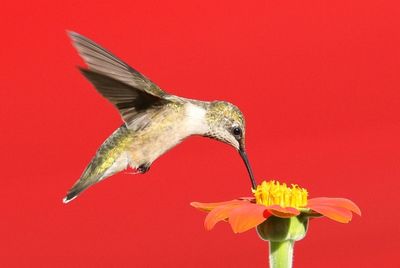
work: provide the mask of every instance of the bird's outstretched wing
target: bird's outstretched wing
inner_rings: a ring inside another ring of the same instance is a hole
[[[158,97],[162,97],[167,94],[155,84],[143,75],[115,56],[113,54],[91,40],[75,32],[68,32],[74,46],[87,65],[89,69],[98,73],[105,75],[153,95]]]
[[[168,95],[151,81],[134,69],[97,44],[82,35],[72,32],[68,32],[71,38],[75,47],[80,55],[88,66],[88,69],[84,68],[80,68],[81,73],[92,83],[99,93],[112,103],[119,111],[128,128],[132,130],[137,130],[144,127],[151,121],[149,109],[159,109],[170,101],[163,97]]]
[[[162,112],[164,106],[170,102],[169,100],[150,94],[144,91],[103,74],[88,69],[80,68],[81,73],[92,83],[99,93],[111,102],[119,111],[128,128],[131,130],[139,130],[151,122],[151,116],[155,113],[150,113],[149,110],[154,109],[158,110],[158,112]]]

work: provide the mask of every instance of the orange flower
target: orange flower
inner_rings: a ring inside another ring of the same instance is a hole
[[[317,217],[324,216],[338,222],[347,223],[352,219],[352,212],[361,215],[361,211],[355,203],[348,199],[342,198],[331,198],[323,197],[308,199],[308,194],[307,190],[296,185],[288,186],[275,181],[264,182],[253,191],[254,197],[241,198],[229,201],[216,203],[209,203],[191,202],[192,206],[204,211],[209,212],[205,220],[205,228],[210,231],[219,221],[228,221],[232,228],[234,233],[241,233],[253,228],[262,223],[272,215],[281,218],[288,218],[302,214],[309,217]]]

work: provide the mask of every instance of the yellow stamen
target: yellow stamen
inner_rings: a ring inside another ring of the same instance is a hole
[[[264,181],[259,185],[258,185],[256,190],[253,190],[253,193],[256,199],[256,203],[268,206],[273,205],[278,205],[282,207],[290,207],[299,208],[307,206],[307,201],[308,193],[306,189],[302,188],[297,185],[293,184],[289,188],[285,183],[281,184],[280,182],[272,180],[268,182]]]

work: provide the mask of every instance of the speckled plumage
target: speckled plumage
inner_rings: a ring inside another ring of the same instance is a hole
[[[69,33],[75,47],[88,66],[88,69],[80,68],[83,75],[92,83],[99,93],[112,103],[119,111],[124,122],[100,147],[80,178],[68,192],[64,202],[69,202],[90,186],[130,166],[140,173],[146,172],[155,160],[186,138],[192,135],[199,135],[213,138],[229,144],[239,150],[244,150],[244,122],[243,115],[237,107],[227,102],[220,101],[206,102],[178,97],[165,92],[147,78],[94,42],[76,33]],[[231,132],[236,128],[241,129],[240,139]]]
[[[207,123],[210,127],[209,131],[206,136],[225,142],[233,146],[238,149],[239,145],[235,139],[232,139],[232,135],[228,130],[234,126],[240,127],[243,131],[243,142],[245,135],[245,123],[244,118],[240,110],[234,105],[228,102],[220,101],[210,102],[209,105],[207,115],[206,117]]]

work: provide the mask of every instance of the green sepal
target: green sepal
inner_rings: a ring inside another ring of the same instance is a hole
[[[305,214],[301,214],[298,216],[287,218],[282,218],[274,216],[270,216],[266,221],[257,226],[257,232],[259,236],[262,240],[274,241],[275,242],[291,240],[294,241],[298,241],[304,238],[306,234],[308,226],[309,218]]]

